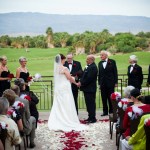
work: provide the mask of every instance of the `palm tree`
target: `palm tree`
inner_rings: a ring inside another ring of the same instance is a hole
[[[46,31],[47,37],[47,47],[50,48],[54,48],[53,39],[53,31],[51,27],[48,27]]]

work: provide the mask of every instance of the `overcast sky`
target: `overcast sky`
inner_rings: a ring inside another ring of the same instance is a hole
[[[118,15],[137,16],[145,16],[150,17],[150,0],[0,0],[0,13],[15,12],[38,12],[52,14],[88,14],[107,15]]]

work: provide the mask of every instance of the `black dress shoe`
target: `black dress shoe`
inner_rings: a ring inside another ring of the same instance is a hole
[[[86,122],[90,121],[89,117],[88,119],[84,120]]]
[[[97,121],[95,120],[89,120],[88,123],[95,123]]]
[[[100,116],[107,116],[109,114],[106,113],[104,113]]]
[[[34,148],[36,145],[34,143],[30,143],[30,148]]]

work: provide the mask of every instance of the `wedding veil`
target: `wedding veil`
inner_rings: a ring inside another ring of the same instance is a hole
[[[60,66],[62,65],[61,62],[61,57],[58,53],[58,56],[57,54],[54,60],[54,91],[55,93],[58,86],[60,83],[59,79],[60,81]]]

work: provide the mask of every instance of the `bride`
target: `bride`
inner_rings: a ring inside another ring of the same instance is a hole
[[[64,63],[66,58],[64,55],[60,54],[55,57],[54,68],[54,99],[52,108],[50,114],[48,122],[48,126],[50,130],[56,130],[69,131],[76,130],[74,131],[79,131],[87,129],[87,126],[82,124],[81,125],[77,115],[75,106],[72,92],[71,87],[71,82],[75,84],[77,84],[72,76],[71,76],[69,71],[68,68],[63,66]]]

